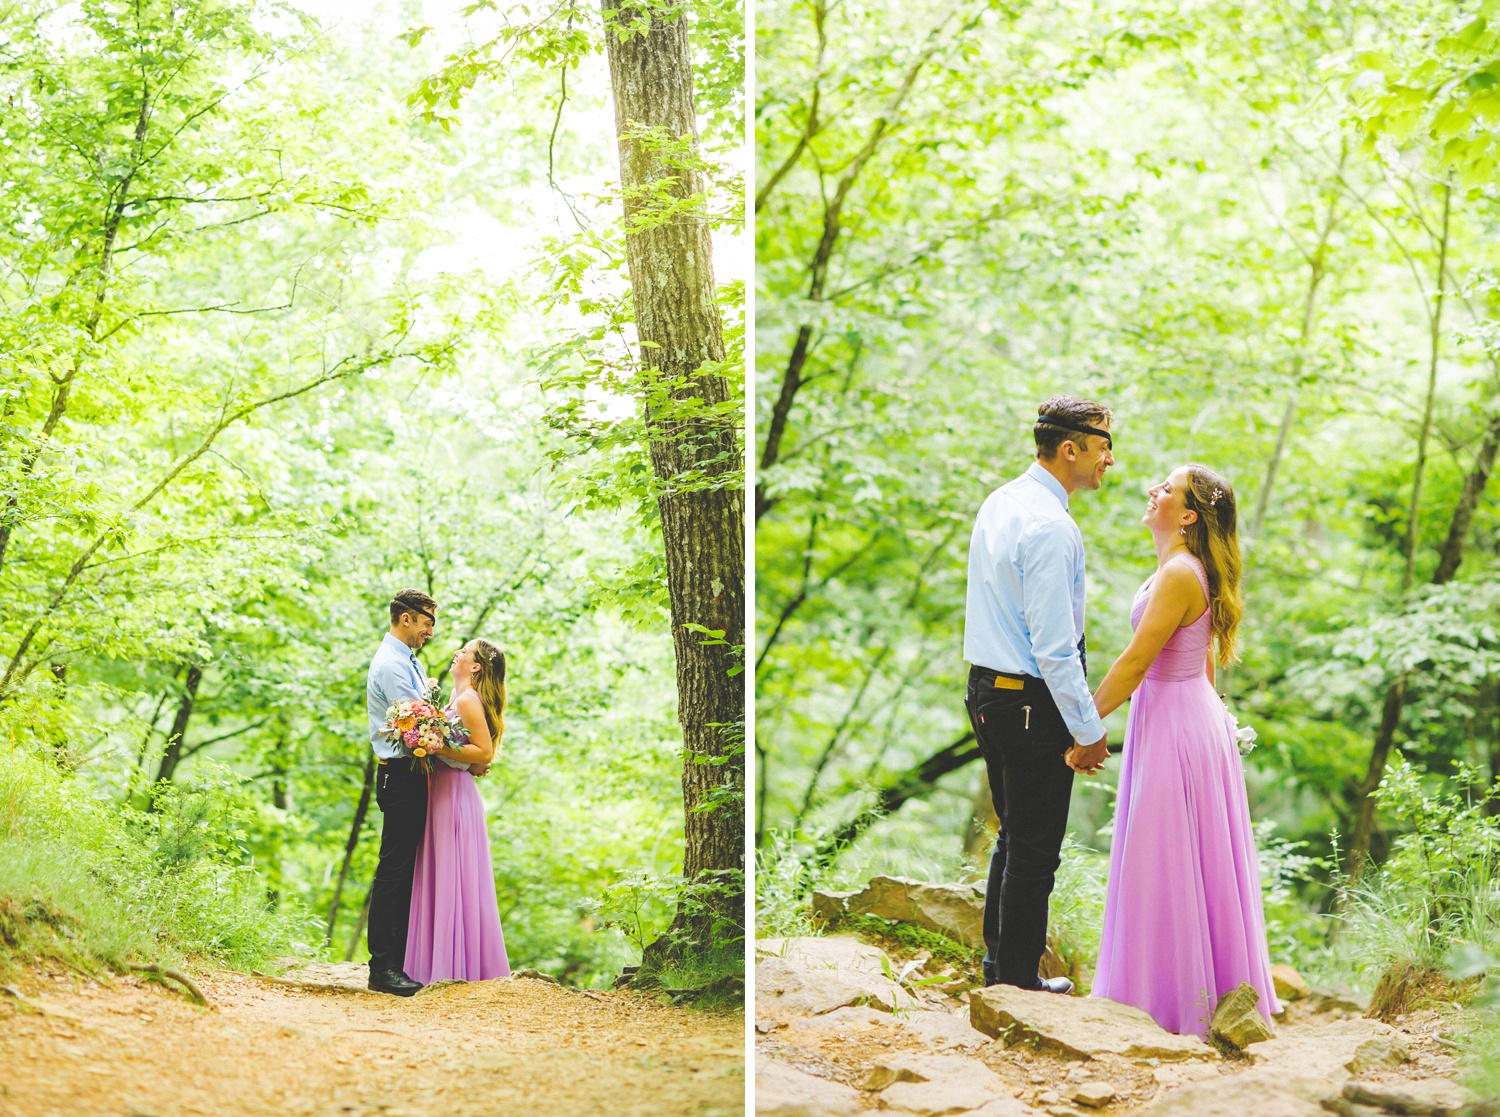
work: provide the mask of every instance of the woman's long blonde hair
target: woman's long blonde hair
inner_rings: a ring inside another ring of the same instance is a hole
[[[504,710],[506,701],[506,659],[504,653],[496,644],[483,638],[476,638],[473,642],[474,659],[480,668],[476,677],[471,677],[471,681],[481,701],[487,726],[493,741]]]
[[[1218,641],[1218,664],[1225,667],[1237,661],[1237,631],[1243,615],[1243,602],[1240,590],[1242,564],[1237,535],[1236,497],[1228,480],[1202,464],[1188,463],[1189,483],[1184,494],[1186,507],[1196,512],[1198,519],[1186,526],[1184,534],[1188,550],[1202,562],[1208,580],[1212,634]]]

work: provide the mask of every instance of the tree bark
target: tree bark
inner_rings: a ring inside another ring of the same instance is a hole
[[[339,875],[334,889],[327,922],[325,940],[330,946],[335,927],[343,890],[349,875],[353,857],[359,841],[372,797],[376,764],[373,752],[367,759],[363,774],[361,794],[357,803]]]
[[[181,700],[167,739],[167,743],[155,782],[158,785],[171,782],[182,755],[183,740],[196,702],[196,697],[205,669],[197,663],[189,663],[187,669]]]
[[[1441,348],[1440,330],[1447,276],[1446,260],[1449,240],[1451,188],[1445,187],[1435,298],[1430,320],[1430,344],[1429,377],[1426,392],[1422,424],[1420,429],[1405,541],[1406,554],[1401,593],[1409,591],[1414,578],[1419,529],[1421,493],[1435,402],[1436,381]]]
[[[368,891],[353,933],[344,957],[344,961],[352,961],[366,930],[373,894],[373,885]]]
[[[715,925],[744,928],[744,750],[741,730],[744,722],[744,496],[736,484],[744,462],[734,421],[723,415],[734,394],[720,367],[726,356],[713,276],[709,224],[690,200],[705,194],[705,183],[683,148],[696,149],[694,76],[684,7],[674,0],[640,9],[616,0],[602,0],[624,199],[627,259],[640,352],[642,395],[662,528],[676,664],[678,715],[683,731],[684,877],[709,893],[698,902],[680,904],[671,929],[648,947],[642,965],[648,973],[697,948],[711,947]],[[688,626],[698,626],[723,636],[711,638]],[[673,402],[652,404],[664,390]]]

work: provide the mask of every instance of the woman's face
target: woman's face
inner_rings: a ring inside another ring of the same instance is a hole
[[[453,658],[450,670],[455,680],[463,679],[467,681],[472,675],[477,667],[474,651],[474,646],[472,642],[460,648]]]
[[[1190,482],[1189,470],[1185,465],[1174,470],[1167,478],[1147,490],[1148,500],[1142,522],[1156,532],[1177,532],[1183,525],[1196,521],[1197,513],[1187,508],[1185,495]]]

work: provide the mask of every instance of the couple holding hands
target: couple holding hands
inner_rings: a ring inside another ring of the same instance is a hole
[[[1246,981],[1259,991],[1266,1022],[1279,1010],[1271,977],[1255,846],[1234,722],[1214,689],[1214,667],[1233,663],[1242,606],[1234,492],[1227,480],[1200,464],[1181,465],[1149,489],[1142,521],[1154,540],[1158,568],[1137,591],[1131,614],[1133,638],[1091,696],[1087,684],[1084,631],[1085,559],[1082,535],[1068,512],[1073,492],[1098,489],[1113,461],[1110,410],[1078,397],[1056,396],[1041,405],[1034,429],[1036,459],[1023,474],[990,494],[977,516],[969,556],[964,655],[971,666],[964,703],[988,772],[1000,829],[991,862],[984,915],[985,981],[1061,993],[1073,991],[1069,979],[1037,976],[1046,941],[1049,898],[1060,859],[1074,775],[1099,772],[1109,755],[1102,719],[1132,696],[1119,779],[1103,934],[1092,994],[1141,1007],[1169,1032],[1205,1034],[1219,997]]]

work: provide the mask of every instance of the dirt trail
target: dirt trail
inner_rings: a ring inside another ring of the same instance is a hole
[[[14,997],[0,995],[0,1117],[136,1117],[302,1115],[337,1117],[594,1117],[600,1115],[727,1117],[744,1113],[745,1022],[742,1012],[716,1013],[673,1007],[644,992],[582,992],[532,978],[439,986],[408,1000],[360,992],[297,989],[223,971],[196,979],[216,1008],[196,1008],[178,994],[135,978],[114,979],[106,986],[69,974],[31,970],[12,987],[51,1012],[28,1011]]]

